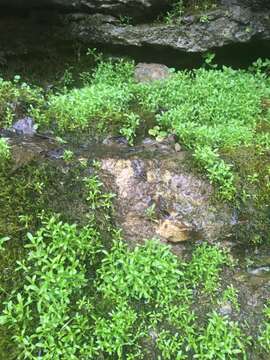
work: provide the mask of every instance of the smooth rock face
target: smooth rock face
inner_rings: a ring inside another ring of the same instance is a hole
[[[168,67],[162,64],[158,64],[150,63],[151,64],[145,63],[139,63],[135,68],[135,72],[134,76],[136,81],[142,83],[146,82],[150,82],[158,80],[162,80],[168,78],[170,74],[169,69]]]

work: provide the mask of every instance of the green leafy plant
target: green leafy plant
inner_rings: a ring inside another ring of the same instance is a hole
[[[13,81],[4,80],[3,78],[0,78],[0,121],[1,127],[6,127],[11,126],[13,121],[15,117],[21,117],[29,115],[31,106],[37,108],[42,108],[45,104],[45,100],[42,89],[26,83],[21,80],[20,76],[15,76]]]
[[[157,213],[156,204],[154,203],[148,207],[145,211],[146,217],[150,220],[154,222],[158,221],[157,220]]]
[[[64,161],[68,162],[68,161],[72,160],[74,156],[74,152],[70,150],[66,149],[65,149],[62,157]]]
[[[9,144],[5,138],[0,138],[0,162],[4,162],[10,159],[11,157],[10,145]]]
[[[245,345],[250,343],[250,337],[245,337],[241,330],[236,322],[229,321],[227,317],[223,317],[219,315],[215,312],[209,315],[208,324],[206,328],[198,338],[198,346],[195,354],[193,359],[211,359],[213,360],[218,358],[222,360],[235,360],[239,358],[247,359],[247,354],[245,350]]]
[[[87,198],[86,198],[92,210],[94,210],[100,208],[110,209],[112,206],[112,200],[115,196],[115,194],[111,193],[107,193],[103,191],[103,184],[96,175],[95,176],[84,178],[84,180],[87,192]]]
[[[232,200],[236,192],[236,188],[234,184],[234,176],[231,170],[231,165],[227,164],[221,159],[216,151],[207,146],[203,146],[195,148],[194,157],[197,162],[202,168],[206,170],[208,177],[211,183],[215,183],[219,185],[219,192],[220,196],[227,200]]]
[[[238,292],[236,288],[232,285],[229,285],[224,291],[222,295],[222,299],[221,303],[227,302],[229,301],[236,311],[238,311],[240,310],[240,306],[238,300]]]
[[[188,281],[195,287],[200,286],[202,290],[207,293],[212,294],[218,289],[220,285],[219,281],[220,279],[220,275],[221,267],[226,264],[230,264],[230,259],[227,254],[216,246],[210,246],[206,244],[201,244],[203,245],[197,247],[193,253],[191,262],[188,265],[186,271]]]
[[[136,131],[139,126],[140,122],[140,118],[137,114],[133,113],[128,113],[130,114],[126,114],[126,123],[120,128],[120,132],[128,141],[130,145],[133,145],[134,143],[134,139],[136,135]]]
[[[17,272],[23,272],[23,283],[9,295],[0,318],[0,325],[6,327],[13,334],[12,338],[16,348],[16,358],[21,359],[27,358],[35,360],[39,357],[46,359],[94,359],[101,357],[108,359],[142,359],[148,356],[148,347],[144,346],[154,335],[157,359],[187,359],[191,356],[200,359],[208,358],[213,360],[217,354],[222,354],[221,359],[234,359],[234,354],[245,354],[243,337],[237,325],[215,314],[211,315],[205,328],[197,328],[196,323],[196,316],[191,309],[194,285],[199,286],[205,285],[207,292],[216,289],[220,268],[226,260],[226,255],[215,247],[203,245],[198,247],[190,263],[186,264],[182,262],[171,252],[169,247],[155,240],[150,240],[132,250],[122,241],[120,230],[110,229],[110,235],[114,241],[109,251],[102,247],[100,233],[90,224],[80,229],[76,226],[61,222],[58,217],[54,216],[48,219],[44,218],[42,226],[34,235],[28,234],[28,240],[25,246],[28,252],[26,258],[17,264]],[[96,203],[101,194],[96,194],[88,201]],[[96,189],[97,177],[91,187]]]
[[[161,127],[157,125],[158,126],[155,126],[151,129],[149,129],[149,135],[150,135],[156,138],[158,140],[156,141],[161,141],[168,136],[168,135],[167,131],[161,130]]]
[[[264,313],[265,317],[264,323],[263,324],[261,328],[261,333],[258,340],[259,340],[260,345],[262,346],[267,353],[270,353],[270,303],[268,303],[265,307]]]
[[[33,236],[28,233],[28,242],[25,247],[29,250],[27,259],[18,263],[17,271],[23,271],[26,279],[22,289],[18,289],[7,303],[4,311],[0,319],[0,324],[4,324],[14,331],[13,339],[19,350],[17,359],[36,359],[40,356],[44,359],[63,359],[83,357],[88,351],[90,355],[94,351],[91,347],[91,340],[84,342],[88,327],[88,321],[84,314],[79,312],[83,299],[79,300],[78,295],[86,284],[85,268],[82,260],[95,255],[99,248],[99,235],[92,227],[86,227],[79,232],[75,225],[70,225],[60,222],[55,216],[48,220],[44,220],[43,227]],[[69,308],[72,298],[74,302],[73,309]]]
[[[0,251],[3,251],[4,250],[4,246],[3,246],[6,242],[10,240],[10,238],[8,237],[2,237],[4,238],[0,238]]]

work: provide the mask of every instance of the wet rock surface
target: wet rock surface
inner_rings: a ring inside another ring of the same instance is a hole
[[[234,5],[222,7],[207,13],[186,16],[182,18],[180,23],[168,25],[163,23],[138,25],[134,26],[131,25],[125,26],[119,23],[117,19],[110,18],[99,15],[89,15],[76,21],[72,15],[69,18],[72,36],[76,39],[86,43],[91,41],[95,43],[104,44],[109,44],[140,47],[145,46],[169,48],[184,52],[203,52],[211,49],[218,48],[237,43],[247,43],[253,40],[270,40],[270,24],[269,20],[270,12],[265,9],[263,12],[253,12],[251,8]],[[207,21],[202,21],[202,19],[207,19]]]
[[[165,242],[176,243],[184,242],[196,239],[215,241],[221,237],[230,237],[232,229],[235,225],[232,220],[232,210],[226,205],[213,204],[212,200],[213,190],[209,183],[192,174],[188,169],[189,157],[188,153],[182,152],[175,152],[173,143],[162,144],[154,142],[151,144],[138,146],[133,152],[127,152],[122,156],[124,151],[123,146],[120,152],[113,154],[110,148],[104,148],[102,155],[99,159],[101,163],[101,171],[100,175],[107,187],[117,194],[115,206],[116,216],[118,223],[123,230],[125,238],[131,243],[135,244],[147,238],[158,238]]]
[[[54,4],[58,4],[55,9],[41,7],[37,9],[29,5],[27,10],[21,15],[11,12],[7,15],[3,12],[0,24],[0,65],[7,65],[9,59],[15,56],[26,56],[43,53],[49,49],[52,53],[60,49],[64,51],[73,48],[86,49],[94,45],[126,54],[132,53],[140,61],[162,62],[174,66],[174,62],[191,66],[193,62],[198,64],[201,60],[200,54],[210,50],[214,51],[226,60],[229,52],[232,57],[237,52],[235,46],[239,47],[239,52],[237,56],[248,56],[256,51],[256,57],[266,57],[270,52],[270,8],[268,2],[261,1],[225,0],[217,3],[216,7],[211,10],[204,10],[188,13],[170,24],[166,24],[164,20],[157,20],[158,16],[166,14],[166,2],[158,1],[127,0],[123,1],[86,1],[64,2],[54,0]],[[20,2],[26,7],[27,2]],[[16,6],[20,9],[19,2]]]
[[[193,240],[217,241],[219,239],[230,238],[234,228],[238,224],[233,219],[233,210],[226,205],[213,203],[213,189],[208,182],[193,174],[190,168],[190,155],[183,151],[175,152],[175,143],[169,139],[159,142],[149,140],[133,148],[121,143],[119,147],[117,138],[113,144],[112,139],[104,144],[92,144],[75,149],[75,157],[73,164],[82,159],[89,163],[94,159],[100,161],[100,177],[109,191],[116,193],[115,210],[116,219],[129,243],[135,245],[148,238],[158,238],[162,241],[176,244]],[[62,158],[63,148],[52,139],[35,135],[31,137],[25,137],[14,134],[10,134],[9,142],[11,146],[13,159],[13,172],[37,159],[49,159],[57,163],[62,167],[64,162]],[[67,163],[68,167],[73,165]]]
[[[74,157],[71,163],[62,160],[63,148],[55,141],[37,136],[27,137],[11,133],[9,137],[14,163],[12,173],[16,178],[23,168],[31,165],[34,171],[34,164],[45,162],[48,175],[52,166],[53,172],[47,180],[46,190],[49,199],[48,208],[63,214],[68,219],[79,224],[84,222],[89,211],[88,206],[83,199],[83,188],[77,184],[85,177],[94,174],[92,163],[94,159],[99,161],[99,176],[103,182],[106,190],[114,192],[117,196],[114,202],[116,223],[123,228],[123,238],[133,247],[147,239],[154,237],[172,245],[172,250],[183,259],[189,259],[195,242],[205,241],[218,242],[230,250],[232,257],[236,260],[234,268],[226,268],[222,273],[220,293],[228,286],[233,285],[238,292],[239,310],[227,299],[208,308],[208,299],[201,295],[195,308],[207,310],[199,315],[203,317],[209,312],[215,310],[220,314],[242,323],[248,321],[250,335],[257,336],[252,331],[258,331],[263,320],[263,306],[269,298],[270,284],[270,268],[269,245],[259,251],[247,245],[234,244],[233,235],[238,224],[233,210],[222,204],[214,204],[212,200],[213,190],[209,183],[190,171],[190,158],[188,153],[183,151],[176,152],[173,139],[167,139],[162,144],[147,138],[143,143],[131,148],[124,144],[117,138],[111,138],[103,144],[89,143],[74,149]],[[268,360],[262,356],[258,358],[251,350],[249,360]],[[76,169],[80,161],[84,161],[88,167]]]

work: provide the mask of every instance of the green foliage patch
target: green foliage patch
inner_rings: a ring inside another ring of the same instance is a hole
[[[268,303],[265,308],[264,312],[265,316],[265,319],[263,323],[262,328],[261,334],[259,338],[259,342],[266,352],[270,354],[270,304]]]
[[[10,146],[6,139],[4,138],[0,138],[0,164],[3,163],[4,163],[11,158],[11,155]]]
[[[45,101],[42,89],[37,87],[31,86],[23,81],[22,83],[20,76],[15,76],[13,81],[7,81],[0,77],[0,127],[7,127],[11,125],[13,121],[19,118],[31,113],[31,109],[37,107],[42,107],[45,103]]]
[[[28,239],[25,245],[27,255],[25,259],[17,262],[17,272],[24,274],[23,280],[7,298],[0,320],[1,327],[8,329],[16,350],[16,355],[18,359],[84,359],[104,358],[109,359],[143,359],[154,355],[158,359],[187,359],[191,356],[200,359],[216,359],[216,354],[221,354],[220,359],[236,359],[236,354],[245,357],[245,347],[247,343],[238,324],[230,322],[227,318],[214,314],[210,315],[204,326],[196,324],[196,313],[192,310],[193,298],[193,287],[197,286],[206,292],[215,291],[218,286],[218,274],[227,257],[219,248],[208,246],[198,246],[190,263],[182,262],[170,251],[169,247],[154,240],[150,240],[132,250],[123,242],[119,231],[110,229],[113,244],[109,251],[105,249],[94,219],[87,225],[79,229],[76,225],[69,225],[54,216],[43,220],[42,226],[34,235],[28,234]],[[92,192],[96,187],[95,183],[91,183]],[[101,261],[96,262],[96,257],[101,257]],[[206,275],[206,265],[210,269]],[[97,196],[92,197],[96,203]]]
[[[220,189],[219,195],[223,199],[233,201],[237,194],[240,175],[234,168],[234,163],[238,158],[239,149],[254,147],[258,148],[258,155],[262,155],[270,149],[269,125],[270,114],[269,109],[270,88],[269,78],[264,74],[269,62],[257,61],[249,71],[236,70],[226,67],[218,70],[212,63],[215,55],[207,54],[206,63],[209,69],[203,68],[197,70],[173,72],[168,79],[151,83],[135,83],[133,76],[135,63],[122,60],[112,60],[104,61],[101,56],[95,55],[98,64],[95,70],[81,75],[84,86],[80,88],[69,89],[65,86],[56,92],[49,93],[45,98],[41,90],[23,83],[18,79],[13,82],[0,80],[0,104],[3,116],[2,123],[9,124],[18,117],[18,112],[13,109],[15,105],[19,108],[23,108],[25,114],[30,114],[41,127],[53,127],[56,132],[83,131],[92,130],[95,134],[120,133],[133,145],[144,117],[150,116],[155,118],[155,126],[149,133],[161,138],[172,132],[182,144],[193,152],[195,162],[202,171],[206,173],[210,181]],[[227,152],[236,157],[230,162],[222,157]],[[254,175],[249,173],[247,180]]]
[[[206,357],[213,360],[222,349],[222,359],[234,359],[233,354],[245,354],[244,343],[240,329],[237,324],[230,323],[224,318],[215,314],[211,316],[207,327],[202,329],[196,327],[196,316],[191,309],[192,301],[192,291],[186,287],[188,277],[196,285],[203,284],[204,279],[192,275],[198,271],[202,271],[205,266],[204,260],[191,271],[192,263],[188,264],[188,269],[185,273],[185,264],[181,264],[168,247],[152,240],[130,251],[122,241],[117,231],[114,235],[114,244],[109,252],[102,250],[100,235],[94,227],[89,225],[79,231],[76,226],[61,222],[55,217],[43,221],[43,227],[33,236],[28,233],[28,241],[25,246],[28,252],[27,258],[17,263],[17,271],[24,273],[24,284],[10,295],[0,319],[1,326],[7,326],[13,333],[12,339],[17,349],[19,359],[37,359],[41,357],[45,359],[93,359],[101,355],[109,359],[119,358],[142,359],[148,351],[142,344],[151,341],[151,333],[156,333],[157,340],[156,349],[159,359],[186,359],[189,354],[194,354],[194,358],[204,359],[203,354],[213,354]],[[102,251],[103,259],[94,279],[88,278],[85,263],[89,269],[95,261],[95,256]],[[201,251],[208,254],[208,260],[213,260],[220,265],[222,254],[220,250],[203,247]],[[207,275],[213,291],[218,266]],[[100,300],[97,307],[93,296]]]

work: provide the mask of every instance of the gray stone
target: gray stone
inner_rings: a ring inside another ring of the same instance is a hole
[[[220,309],[219,308],[219,312],[222,316],[226,315],[230,315],[232,312],[232,307],[230,303],[231,302],[227,302],[223,304],[222,305]]]
[[[150,82],[158,80],[162,80],[168,78],[170,75],[169,68],[166,66],[162,64],[148,63],[139,63],[135,68],[135,72],[134,76],[136,81],[141,83],[146,82]]]
[[[69,21],[72,37],[85,43],[95,43],[128,47],[128,46],[139,47],[148,46],[153,48],[166,49],[170,48],[184,52],[203,52],[233,44],[240,43],[248,43],[254,40],[270,40],[270,11],[254,12],[250,8],[237,6],[222,7],[203,15],[208,17],[208,22],[200,22],[200,16],[191,16],[182,19],[181,25],[177,24],[168,25],[162,23],[124,26],[116,21],[118,20],[108,22],[106,17],[102,15],[87,15],[80,20],[75,22],[72,16],[69,16]]]
[[[20,119],[13,124],[12,129],[14,129],[17,133],[25,135],[32,136],[36,133],[36,127],[32,118],[28,117],[27,117]]]

